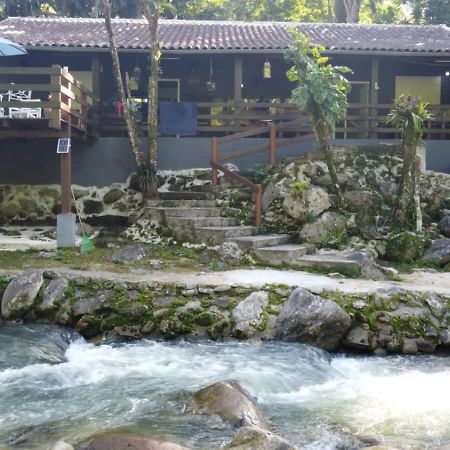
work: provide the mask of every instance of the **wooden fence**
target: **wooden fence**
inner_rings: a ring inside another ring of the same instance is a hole
[[[47,68],[25,67],[0,67],[0,94],[3,94],[3,99],[0,103],[0,107],[6,112],[10,108],[32,108],[41,110],[41,118],[9,117],[7,113],[2,119],[5,123],[0,129],[0,134],[4,137],[16,133],[20,122],[20,136],[27,137],[37,136],[37,130],[40,137],[53,136],[56,131],[60,131],[70,123],[73,131],[82,138],[96,133],[97,116],[95,110],[97,102],[92,93],[79,82],[68,70],[57,65]],[[8,91],[16,92],[21,91],[32,91],[32,101],[10,101],[5,97]],[[29,130],[24,124],[29,123]],[[40,127],[35,124],[41,123]]]

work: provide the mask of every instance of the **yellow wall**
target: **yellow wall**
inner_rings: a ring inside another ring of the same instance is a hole
[[[441,92],[441,76],[397,76],[395,86],[395,95],[396,101],[402,95],[407,96],[414,96],[427,103],[432,104],[440,104]]]

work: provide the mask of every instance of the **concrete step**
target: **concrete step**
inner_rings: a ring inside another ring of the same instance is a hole
[[[182,191],[168,191],[164,192],[159,192],[159,199],[164,200],[210,200],[214,198],[213,193],[209,192],[204,192]]]
[[[166,222],[169,227],[173,229],[174,228],[201,227],[225,227],[232,226],[236,225],[236,218],[212,217],[172,217],[168,216],[170,217],[166,217]]]
[[[265,235],[259,235],[233,238],[229,239],[237,243],[241,248],[245,250],[249,249],[249,250],[258,248],[276,246],[288,243],[290,240],[290,236],[286,234],[267,234]]]
[[[254,249],[253,252],[257,259],[268,264],[276,266],[286,264],[295,265],[298,258],[311,253],[315,251],[314,246],[310,245],[283,244],[269,247],[265,247]]]
[[[360,273],[360,265],[358,262],[338,253],[332,253],[328,254],[323,254],[307,255],[296,258],[295,265],[298,267],[307,267],[322,270],[333,271],[331,272]]]
[[[161,207],[149,207],[146,209],[150,212],[154,212],[158,214],[164,213],[166,217],[182,217],[186,218],[209,217],[221,217],[221,212],[220,208],[210,207]]]
[[[197,242],[203,242],[208,243],[211,245],[221,245],[224,241],[229,240],[233,238],[252,235],[257,232],[257,228],[253,226],[237,226],[215,227],[209,226],[211,227],[195,227],[195,234]]]
[[[151,208],[155,207],[174,208],[207,208],[216,206],[216,200],[208,200],[194,199],[196,200],[188,199],[181,200],[179,199],[175,200],[173,199],[171,200],[158,199],[154,200],[148,200],[147,207]]]

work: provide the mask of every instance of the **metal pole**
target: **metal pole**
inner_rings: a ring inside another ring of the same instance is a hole
[[[212,189],[214,190],[216,186],[218,181],[218,177],[217,170],[214,164],[217,163],[218,153],[218,138],[213,136],[212,141],[212,149],[211,160],[213,164],[212,165],[211,182],[212,180]]]
[[[67,154],[61,154],[60,158],[61,180],[61,214],[70,214],[71,212],[72,195],[71,194],[71,186],[72,182],[71,177],[71,148]],[[71,116],[69,112],[68,118],[67,127],[67,132],[66,134],[67,138],[71,139]]]

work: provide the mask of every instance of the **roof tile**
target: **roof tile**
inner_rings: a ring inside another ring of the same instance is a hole
[[[165,50],[217,50],[221,49],[234,50],[282,50],[288,47],[291,38],[289,30],[294,27],[309,37],[313,43],[322,45],[331,50],[357,51],[441,52],[450,54],[450,28],[443,25],[425,26],[399,25],[378,25],[319,23],[245,22],[196,21],[162,20],[160,30],[160,39]],[[28,47],[108,47],[108,39],[102,19],[57,18],[16,18],[12,17],[0,22],[0,36],[6,37]],[[123,49],[149,49],[148,25],[143,19],[113,19],[117,46]]]

